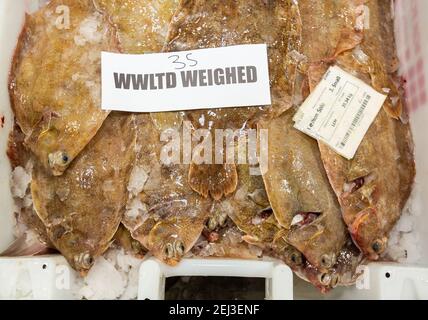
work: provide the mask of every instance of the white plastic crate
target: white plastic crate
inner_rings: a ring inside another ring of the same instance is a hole
[[[365,277],[354,286],[346,288],[337,288],[327,295],[321,296],[311,285],[299,280],[293,279],[290,269],[276,260],[254,261],[231,260],[227,259],[185,260],[176,268],[167,267],[150,258],[143,262],[140,269],[139,299],[163,299],[164,278],[174,276],[233,276],[266,278],[266,299],[428,299],[428,216],[423,208],[428,204],[428,145],[426,138],[426,124],[428,117],[428,39],[423,37],[422,31],[428,29],[428,0],[396,0],[396,35],[401,65],[401,71],[406,80],[406,91],[416,149],[417,174],[412,209],[415,215],[415,232],[419,235],[422,257],[417,267],[397,264],[372,263],[365,270]],[[5,116],[5,124],[0,130],[0,251],[8,247],[13,240],[13,202],[10,191],[10,166],[5,152],[9,133],[13,124],[13,117],[10,107],[7,86],[8,74],[11,58],[23,23],[25,12],[33,10],[38,6],[38,0],[0,0],[0,117]],[[61,256],[47,256],[36,258],[0,258],[0,299],[73,299],[74,297],[64,281],[72,282],[75,275]]]

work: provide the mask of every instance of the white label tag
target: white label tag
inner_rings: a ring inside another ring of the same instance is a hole
[[[295,128],[325,143],[338,153],[348,159],[352,159],[354,156],[367,131],[379,112],[385,101],[386,96],[378,92],[361,80],[353,76],[336,66],[330,68],[315,89],[305,101],[300,108],[294,118],[295,124]]]
[[[102,52],[102,109],[135,112],[158,112],[227,107],[258,106],[271,104],[267,49],[266,44],[258,44],[175,52],[136,55]]]

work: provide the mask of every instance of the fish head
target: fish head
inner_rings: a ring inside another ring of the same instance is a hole
[[[63,226],[59,225],[49,228],[48,229],[48,233],[51,239],[55,242],[58,249],[62,253],[73,268],[83,276],[86,275],[94,264],[96,258],[107,248],[100,248],[97,244],[90,240],[87,234],[78,231],[68,232]]]
[[[376,208],[370,207],[361,211],[355,218],[353,222],[349,227],[350,233],[355,243],[368,258],[372,260],[377,260],[382,253],[386,250],[388,237],[382,236],[382,228],[377,213]]]
[[[74,265],[74,269],[78,271],[81,275],[85,276],[87,274],[94,264],[95,260],[94,259],[94,255],[92,254],[88,251],[74,255],[73,259]]]
[[[70,158],[67,152],[62,150],[61,151],[57,151],[55,152],[49,153],[48,158],[48,163],[54,175],[61,175],[66,169],[70,162]]]
[[[359,249],[355,245],[349,237],[344,246],[337,255],[336,261],[335,265],[327,270],[323,270],[315,266],[305,259],[299,267],[292,268],[299,277],[313,284],[323,295],[338,286],[348,286],[354,284],[361,275],[365,268],[359,268],[363,262],[364,258]]]
[[[174,223],[174,221],[161,221],[154,226],[149,235],[148,243],[152,253],[155,257],[167,264],[173,266],[177,265],[186,253],[191,249],[191,245],[187,245],[183,235],[186,231],[179,223]]]
[[[282,260],[289,266],[293,269],[301,267],[305,263],[305,259],[302,253],[287,243],[286,237],[287,229],[281,229],[276,235],[271,245],[276,257]]]
[[[327,228],[327,216],[319,215],[316,213],[300,213],[306,218],[298,224],[294,224],[287,235],[287,241],[300,251],[309,262],[317,268],[321,270],[326,271],[333,267],[337,261],[337,253],[341,248],[337,246],[340,241],[333,242],[332,239],[337,239],[338,235],[337,231],[332,228]]]
[[[371,174],[357,179],[350,183],[345,185],[344,192],[340,198],[343,208],[343,216],[344,220],[348,226],[349,231],[354,242],[367,257],[372,260],[377,260],[381,254],[385,251],[387,243],[387,238],[384,233],[384,229],[381,224],[381,220],[382,212],[387,212],[382,204],[381,198],[385,193],[385,189],[381,187],[377,174]],[[393,210],[392,204],[389,209]]]

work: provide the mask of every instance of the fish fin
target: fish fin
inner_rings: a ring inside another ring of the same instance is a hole
[[[333,57],[333,59],[335,59],[344,52],[349,51],[353,49],[359,45],[363,40],[364,37],[363,32],[355,30],[356,29],[346,29],[342,34],[339,42],[335,50]]]
[[[0,257],[15,257],[30,256],[34,256],[46,254],[51,253],[53,250],[46,245],[39,241],[36,236],[30,236],[26,233],[25,233],[14,241],[6,250],[0,253]]]
[[[210,195],[215,200],[219,200],[223,197],[233,193],[236,189],[238,181],[238,177],[236,167],[234,164],[205,164],[199,165],[193,164],[190,166],[188,179],[191,187],[194,191],[206,198]]]
[[[251,245],[259,246],[263,247],[264,245],[260,240],[260,239],[254,236],[248,235],[244,235],[243,237],[242,235],[242,240]]]
[[[372,81],[372,85],[378,92],[383,92],[384,88],[388,88],[389,92],[387,93],[387,97],[384,103],[383,108],[388,115],[388,116],[399,121],[405,112],[403,104],[402,93],[399,87],[392,78],[378,61],[374,60],[373,63],[372,71],[370,74]]]
[[[397,93],[397,96],[393,96],[389,95],[386,100],[383,106],[383,108],[388,115],[392,118],[396,120],[400,120],[400,122],[403,115],[403,105],[401,97],[399,93]],[[398,92],[397,91],[393,89],[394,92]],[[395,102],[394,98],[398,100]]]

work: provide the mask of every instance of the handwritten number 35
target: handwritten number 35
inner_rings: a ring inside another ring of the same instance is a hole
[[[198,62],[194,59],[191,58],[192,53],[188,53],[185,57],[184,63],[181,59],[180,61],[181,57],[178,55],[174,55],[167,57],[172,60],[173,60],[172,63],[177,66],[174,68],[177,70],[180,70],[186,68],[187,66],[192,67],[193,67],[197,66]]]

